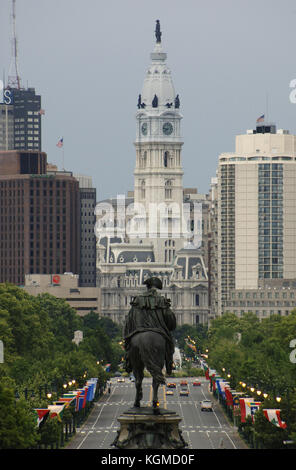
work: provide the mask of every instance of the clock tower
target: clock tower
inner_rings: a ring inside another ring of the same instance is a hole
[[[134,172],[134,201],[139,207],[138,223],[143,229],[143,236],[146,232],[145,241],[153,243],[157,262],[172,262],[166,255],[168,245],[176,251],[184,246],[184,239],[182,238],[183,222],[183,172],[181,164],[181,149],[183,144],[180,129],[181,116],[179,96],[175,92],[170,70],[166,63],[167,55],[162,49],[160,25],[157,19],[155,32],[156,40],[154,50],[151,54],[151,62],[148,68],[141,93],[138,98],[138,110],[136,114],[137,127],[135,144],[136,150],[136,164]]]

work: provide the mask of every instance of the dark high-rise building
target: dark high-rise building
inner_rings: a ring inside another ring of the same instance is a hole
[[[46,154],[41,152],[11,151],[0,153],[0,282],[10,282],[20,285],[24,284],[25,274],[33,273],[60,274],[66,272],[71,272],[78,274],[80,270],[80,198],[78,181],[69,173],[46,174]]]
[[[4,101],[0,106],[0,150],[30,150],[41,151],[41,118],[42,114],[41,103],[41,96],[36,94],[34,88],[23,89],[11,88],[7,88],[4,92]]]
[[[96,238],[94,230],[96,222],[95,210],[96,204],[96,188],[92,188],[92,178],[84,175],[74,175],[79,182],[80,200],[80,215],[81,227],[80,268],[79,284],[83,287],[92,287],[96,286]]]

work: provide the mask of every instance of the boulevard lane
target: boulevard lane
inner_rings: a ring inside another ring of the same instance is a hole
[[[208,388],[208,381],[203,377],[199,379],[201,386],[193,387],[192,382],[196,379],[188,378],[189,396],[180,396],[180,379],[167,379],[167,382],[175,382],[177,387],[173,391],[173,395],[166,395],[166,386],[159,387],[159,397],[160,407],[171,410],[176,411],[182,419],[180,426],[183,436],[188,445],[188,449],[216,449],[220,448],[233,449],[240,449],[246,447],[225,417],[219,405],[213,400]],[[135,395],[135,384],[128,379],[121,383],[115,377],[112,381],[110,394],[106,393],[95,405],[93,410],[85,424],[77,430],[76,436],[72,439],[66,448],[79,449],[114,449],[111,444],[116,437],[119,426],[117,419],[122,413],[133,406]],[[143,382],[143,395],[142,406],[151,406],[152,394],[152,379],[145,378]],[[214,402],[214,412],[202,412],[200,408],[200,401],[205,398],[210,399]]]

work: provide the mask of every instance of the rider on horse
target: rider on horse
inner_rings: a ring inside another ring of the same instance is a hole
[[[131,302],[131,308],[126,318],[124,328],[123,335],[125,343],[125,368],[127,372],[131,372],[132,368],[129,359],[129,348],[131,338],[137,333],[147,331],[152,331],[161,334],[166,340],[166,347],[165,364],[168,375],[171,374],[173,366],[174,342],[171,333],[176,327],[176,318],[170,307],[170,300],[159,294],[157,289],[162,290],[162,283],[160,279],[156,277],[152,277],[143,282],[147,287],[147,292],[141,295],[134,297]]]

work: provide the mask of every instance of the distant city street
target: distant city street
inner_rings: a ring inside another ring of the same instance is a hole
[[[212,395],[208,390],[208,381],[203,377],[199,379],[201,386],[193,386],[194,378],[187,379],[189,392],[189,396],[180,396],[180,379],[170,379],[166,382],[176,382],[176,389],[171,389],[174,395],[166,395],[166,386],[161,386],[159,394],[160,407],[174,411],[182,418],[180,426],[184,440],[188,443],[188,449],[242,449],[247,447],[239,437],[235,429],[226,419],[219,404],[214,400],[213,412],[201,411],[200,406],[200,401],[206,399],[212,399]],[[117,378],[112,378],[111,393],[106,393],[96,404],[94,409],[88,419],[82,427],[78,429],[76,434],[67,447],[69,449],[114,449],[113,442],[117,434],[119,427],[117,419],[121,414],[133,406],[135,391],[135,384],[128,379],[119,383]],[[152,387],[152,379],[145,378],[143,382],[143,406],[151,405]]]

